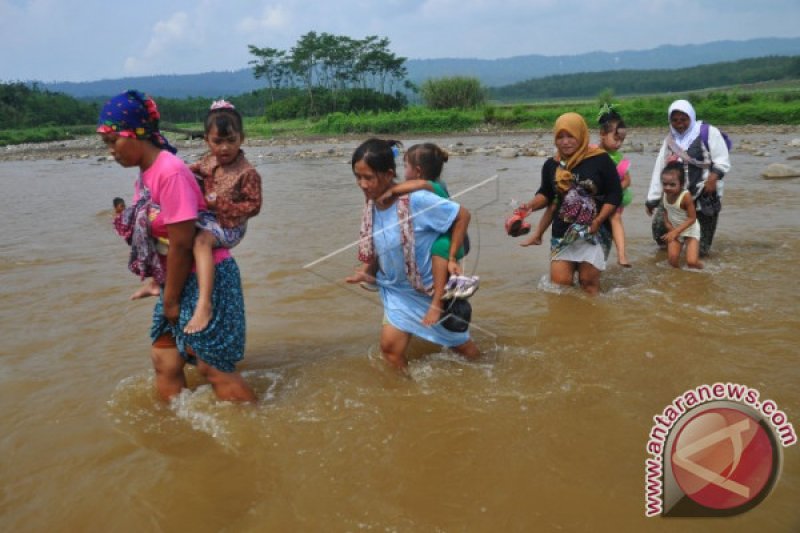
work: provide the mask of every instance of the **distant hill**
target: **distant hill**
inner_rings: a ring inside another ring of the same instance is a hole
[[[675,46],[667,45],[648,50],[612,52],[596,52],[566,56],[527,55],[493,60],[475,59],[413,59],[406,62],[410,80],[418,84],[429,78],[459,75],[478,77],[485,86],[496,87],[552,75],[627,69],[647,70],[680,68],[727,61],[766,56],[787,56],[800,55],[800,38],[767,38],[742,41],[718,41],[704,44]],[[134,77],[86,82],[64,82],[40,83],[41,87],[51,91],[61,92],[80,98],[95,98],[109,96],[130,88],[136,88],[156,96],[175,98],[198,97],[212,98],[237,95],[264,88],[263,81],[254,79],[250,68],[233,71],[180,75]]]
[[[672,69],[639,70],[627,69],[546,76],[490,89],[490,99],[506,102],[594,96],[609,88],[615,95],[626,95],[692,91],[717,87],[736,86],[757,83],[800,79],[800,55],[794,56],[771,56],[716,63],[684,68]]]

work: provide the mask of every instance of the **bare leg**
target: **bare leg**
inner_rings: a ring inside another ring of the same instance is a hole
[[[170,348],[154,346],[151,351],[151,358],[155,372],[156,390],[161,400],[168,401],[179,394],[187,386],[183,369],[185,362],[175,347]]]
[[[581,262],[578,267],[579,282],[583,290],[590,295],[596,295],[600,289],[600,277],[601,271],[599,270],[590,263],[586,262]]]
[[[208,324],[212,316],[212,306],[211,297],[214,285],[214,264],[212,252],[216,239],[210,232],[200,230],[195,237],[193,249],[199,293],[197,302],[193,315],[185,327],[184,332],[188,334],[196,333],[203,330]]]
[[[407,348],[410,341],[410,334],[402,331],[389,324],[384,324],[382,328],[380,340],[380,345],[383,356],[389,365],[398,370],[406,370],[408,363],[405,354]]]
[[[677,239],[675,239],[667,244],[668,262],[672,267],[679,268],[680,264],[680,255],[682,247],[682,243]]]
[[[438,256],[432,256],[433,292],[432,300],[429,308],[426,314],[423,318],[422,323],[428,326],[434,325],[440,320],[443,307],[442,300],[445,291],[445,287],[449,277],[448,264],[448,260]]]
[[[700,255],[700,244],[698,240],[693,238],[686,238],[686,255],[687,265],[689,268],[702,269],[704,265],[699,259]]]
[[[149,278],[149,280],[145,281],[140,288],[131,295],[130,299],[135,300],[147,297],[154,296],[159,296],[160,292],[160,287],[153,278]]]
[[[572,286],[574,282],[574,274],[576,270],[576,267],[575,263],[568,261],[562,261],[558,260],[556,261],[551,261],[550,276],[553,283],[564,286]]]
[[[612,235],[615,246],[617,252],[618,264],[624,267],[630,267],[631,265],[628,261],[625,249],[625,233],[622,221],[622,214],[618,208],[612,215],[610,221],[612,231]]]
[[[198,370],[210,383],[218,399],[225,401],[248,402],[256,401],[257,397],[253,390],[242,377],[238,371],[227,373],[219,370],[198,359]]]
[[[451,348],[456,352],[463,356],[466,360],[474,360],[480,357],[481,353],[477,346],[471,338],[465,343],[459,346]]]

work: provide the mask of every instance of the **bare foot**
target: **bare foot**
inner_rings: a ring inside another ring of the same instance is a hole
[[[432,303],[424,318],[422,319],[422,323],[427,326],[431,326],[435,324],[440,320],[441,316],[441,307],[435,303]]]
[[[628,262],[627,258],[624,256],[618,258],[618,263],[621,267],[628,268],[632,267],[632,264]]]
[[[534,233],[526,240],[519,244],[524,247],[532,245],[542,245],[542,235]]]
[[[198,333],[207,327],[212,317],[212,310],[210,305],[202,304],[198,302],[193,315],[187,324],[184,329],[184,333],[191,334]]]
[[[160,295],[160,287],[152,278],[149,282],[145,282],[141,287],[130,296],[130,300],[135,300],[148,297]]]

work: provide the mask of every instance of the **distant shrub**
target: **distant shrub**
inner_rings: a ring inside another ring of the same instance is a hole
[[[477,78],[457,76],[426,80],[422,85],[420,91],[421,96],[426,106],[432,109],[478,109],[486,102],[486,92]]]

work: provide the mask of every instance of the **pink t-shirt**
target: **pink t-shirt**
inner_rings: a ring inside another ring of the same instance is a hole
[[[166,243],[168,235],[167,225],[197,219],[199,210],[206,210],[206,204],[199,186],[191,171],[181,159],[168,151],[162,150],[154,163],[145,171],[141,175],[141,182],[150,192],[152,202],[159,207],[150,213],[152,235],[162,243]],[[230,253],[228,249],[219,247],[212,250],[215,264],[229,257]],[[139,183],[137,180],[133,202],[137,201],[140,195]],[[161,257],[166,269],[166,257]]]

